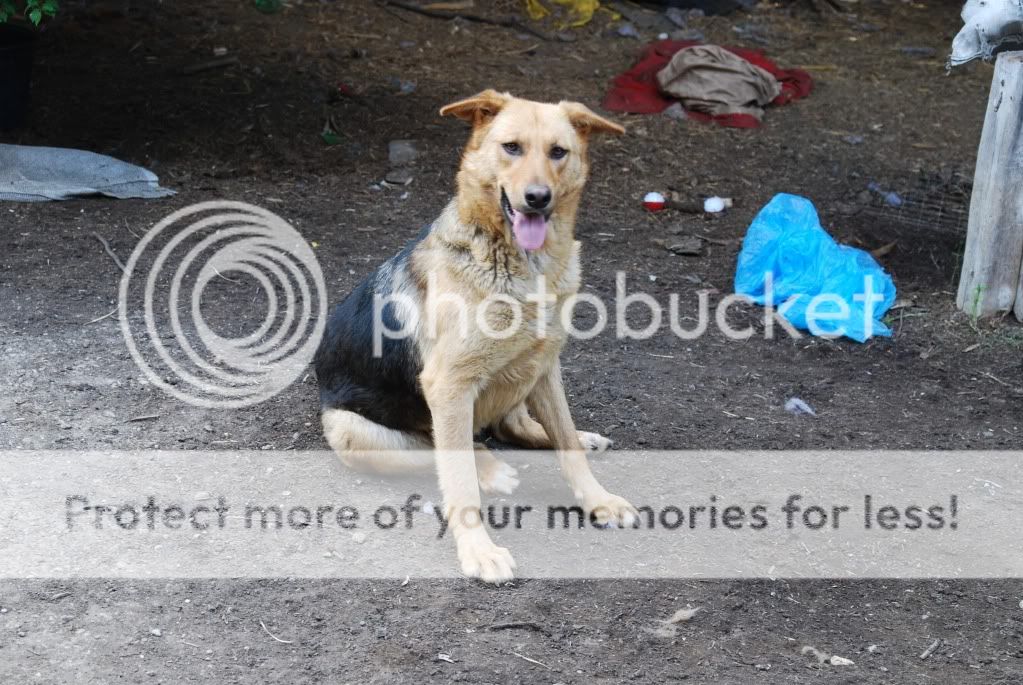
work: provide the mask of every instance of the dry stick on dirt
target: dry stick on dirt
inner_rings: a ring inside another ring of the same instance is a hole
[[[261,620],[259,624],[264,631],[273,639],[278,642],[285,644],[292,644],[293,642],[289,640],[284,640],[278,637],[271,632],[269,630]]]
[[[103,320],[117,313],[118,309],[116,308],[108,313],[87,322],[82,326],[92,324]]]
[[[922,652],[919,656],[920,660],[926,659],[932,655],[936,651],[940,644],[940,639],[936,639],[931,643],[929,647]]]
[[[495,631],[522,629],[541,633],[549,636],[550,632],[542,626],[533,622],[511,622],[507,623],[493,624],[485,629],[490,632]]]
[[[106,252],[113,260],[123,273],[126,272],[126,267],[109,245],[108,241],[94,231],[92,234],[101,244]]]
[[[181,70],[181,75],[191,75],[205,71],[235,65],[239,63],[237,56],[230,56],[199,63],[183,67]]]
[[[547,41],[553,40],[546,33],[532,27],[516,17],[511,16],[492,18],[460,12],[453,12],[428,9],[417,5],[399,0],[383,0],[384,4],[433,18],[444,19],[454,19],[458,18],[471,22],[498,26],[514,29],[525,32]]]
[[[516,652],[511,652],[513,655],[526,661],[543,667],[550,671],[554,671],[551,667],[544,663],[521,654]]]

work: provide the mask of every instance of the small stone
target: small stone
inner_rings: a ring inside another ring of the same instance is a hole
[[[151,635],[158,637],[162,637],[162,632],[159,628],[154,628],[149,631]]]
[[[675,102],[665,109],[662,113],[665,117],[675,120],[684,120],[688,118],[685,110],[681,103]]]
[[[625,23],[617,29],[616,33],[619,37],[639,39],[640,37],[638,32],[634,26],[630,23]]]
[[[684,255],[697,256],[701,254],[702,250],[702,240],[694,236],[690,236],[685,238],[679,242],[669,245],[667,249],[671,252],[678,255]]]
[[[413,181],[413,175],[406,169],[393,169],[388,171],[385,177],[385,182],[396,185],[407,185]]]
[[[412,163],[418,158],[419,153],[414,140],[393,140],[388,143],[388,155],[389,163],[393,166],[403,166]]]
[[[683,29],[687,27],[688,19],[687,13],[682,9],[675,7],[670,7],[664,11],[666,18],[679,28]]]
[[[684,30],[674,30],[669,35],[669,39],[676,41],[698,41],[703,42],[705,39],[704,33],[696,29],[686,29]]]
[[[935,56],[937,52],[936,48],[928,47],[908,46],[900,48],[900,52],[906,56],[922,58],[930,58]]]

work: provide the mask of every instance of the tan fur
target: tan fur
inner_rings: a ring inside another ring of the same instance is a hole
[[[544,104],[487,91],[440,109],[474,124],[457,177],[457,194],[412,255],[409,281],[416,284],[426,322],[415,333],[424,368],[419,380],[433,417],[432,437],[391,430],[341,410],[328,410],[323,419],[328,441],[347,464],[391,472],[425,466],[398,455],[365,456],[368,451],[418,449],[432,444],[444,503],[464,574],[497,583],[510,579],[515,564],[508,551],[495,545],[479,521],[480,487],[491,490],[514,487],[514,470],[473,442],[474,433],[490,427],[500,439],[528,447],[557,449],[565,478],[580,503],[604,522],[628,526],[636,510],[625,500],[609,493],[592,477],[584,449],[605,449],[611,442],[597,434],[576,432],[567,404],[558,357],[567,337],[559,315],[563,304],[580,286],[579,243],[573,238],[576,215],[589,170],[587,150],[591,134],[625,131],[578,103]],[[514,206],[521,204],[526,186],[539,183],[551,187],[553,208],[543,248],[527,253],[517,245],[499,202],[502,188]],[[477,313],[485,299],[496,294],[521,303],[522,321],[512,334],[499,339],[484,333],[474,316],[459,317],[455,301],[468,301],[469,311],[482,317],[489,330],[504,331],[511,321],[510,308],[498,302]],[[528,300],[542,280],[552,298],[545,304]],[[553,160],[548,152],[556,145],[569,151],[563,160]],[[522,154],[510,156],[501,145],[512,141],[521,146]]]

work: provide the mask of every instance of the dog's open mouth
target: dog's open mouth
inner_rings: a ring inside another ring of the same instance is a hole
[[[502,187],[501,192],[501,205],[506,217],[511,224],[516,242],[525,250],[537,250],[541,248],[545,241],[547,230],[548,217],[541,213],[528,213],[515,210],[512,206],[505,192]]]

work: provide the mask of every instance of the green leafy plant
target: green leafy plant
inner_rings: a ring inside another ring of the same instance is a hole
[[[0,25],[15,17],[22,16],[37,27],[45,18],[54,17],[58,9],[58,0],[0,0]]]

